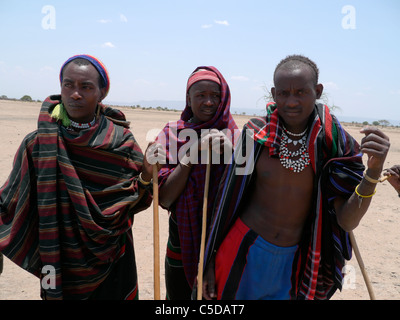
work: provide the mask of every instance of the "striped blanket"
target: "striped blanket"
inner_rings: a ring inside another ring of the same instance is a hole
[[[193,166],[184,191],[169,210],[176,216],[182,253],[182,259],[186,277],[190,286],[193,285],[197,272],[197,268],[199,256],[202,220],[202,211],[206,168],[206,164],[202,163],[199,154],[199,163]],[[181,119],[175,122],[169,122],[164,128],[158,137],[158,141],[163,144],[167,153],[167,163],[159,172],[159,186],[162,187],[170,175],[175,169],[177,165],[178,152],[187,142],[187,136],[180,137],[180,133],[187,129],[192,130],[199,138],[203,130],[214,129],[230,131],[232,137],[237,126],[230,112],[230,92],[228,84],[221,73],[214,67],[208,67],[204,66],[196,69],[205,69],[214,72],[220,81],[221,85],[221,101],[213,118],[209,122],[198,124],[189,121],[193,115],[192,111],[186,100],[186,106],[181,115]],[[221,163],[212,165],[210,171],[210,184],[208,204],[209,212],[212,208],[212,204],[217,190],[219,181],[225,169],[225,165],[222,160]]]
[[[340,196],[346,198],[350,197],[362,177],[364,169],[358,143],[343,129],[337,119],[329,113],[329,108],[318,103],[310,119],[308,141],[308,150],[315,175],[314,181],[313,208],[305,225],[302,239],[293,264],[291,298],[296,299],[329,299],[337,289],[341,289],[343,276],[342,271],[345,261],[350,259],[352,250],[348,235],[337,223],[333,202],[336,197]],[[228,166],[220,185],[206,249],[206,262],[210,261],[212,255],[218,248],[227,233],[240,213],[240,205],[252,180],[253,172],[246,175],[236,175],[236,169],[241,166],[234,161],[232,165]],[[280,139],[282,132],[281,124],[274,104],[269,104],[266,118],[250,120],[244,127],[242,134],[242,141],[235,153],[242,152],[246,147],[247,135],[253,143],[252,152],[246,165],[248,167],[254,166],[264,146],[269,147],[271,157],[279,154]]]
[[[117,110],[99,104],[100,112],[99,118],[93,127],[73,134],[51,117],[51,111],[61,100],[61,96],[49,96],[42,105],[38,121],[38,129],[25,137],[15,157],[12,171],[7,181],[0,190],[0,250],[15,263],[38,277],[43,277],[42,268],[46,266],[46,270],[55,270],[55,285],[44,291],[47,299],[86,299],[108,275],[116,260],[122,254],[126,239],[130,234],[134,214],[150,206],[152,199],[150,192],[138,187],[137,176],[141,170],[143,155],[131,132],[123,114]]]

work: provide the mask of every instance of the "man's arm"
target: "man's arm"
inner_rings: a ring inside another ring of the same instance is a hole
[[[189,161],[187,162],[180,162],[173,171],[167,179],[163,186],[160,188],[159,193],[160,203],[163,207],[168,208],[175,202],[185,189],[187,181],[190,175],[191,171],[191,165]]]
[[[159,193],[160,203],[163,207],[168,208],[175,202],[185,189],[189,177],[191,172],[193,157],[186,154],[182,158],[174,170],[167,179],[163,186],[160,189]],[[199,152],[206,151],[209,145],[210,145],[214,151],[220,154],[224,151],[225,146],[232,148],[232,143],[225,135],[223,132],[216,129],[211,129],[210,132],[200,138],[197,148]]]
[[[385,160],[390,147],[389,138],[381,131],[377,128],[373,127],[368,127],[361,130],[365,135],[361,142],[361,153],[368,155],[367,164],[367,169],[359,185],[357,186],[355,191],[348,200],[341,198],[336,198],[334,202],[338,223],[344,230],[348,232],[356,228],[369,207],[382,171]]]
[[[388,176],[388,181],[393,187],[396,190],[400,198],[400,165],[394,165],[394,166],[388,169],[385,170],[387,171],[383,174],[386,176]]]

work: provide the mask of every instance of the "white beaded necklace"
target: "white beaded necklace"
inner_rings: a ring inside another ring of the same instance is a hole
[[[310,160],[309,155],[307,151],[306,144],[306,137],[307,127],[303,132],[299,134],[295,134],[289,131],[283,126],[283,130],[281,139],[280,150],[279,155],[282,166],[296,173],[303,171],[310,164]],[[289,143],[293,143],[295,145],[300,142],[301,147],[296,151],[290,151],[287,147]],[[288,138],[287,133],[293,136],[302,137],[300,140],[293,140]],[[296,158],[294,157],[298,157],[298,159],[294,160],[291,158]]]
[[[283,128],[285,132],[292,136],[299,137],[300,137],[304,136],[308,129],[307,127],[303,132],[298,134],[290,132],[291,131],[287,130],[285,126],[283,124]]]
[[[72,120],[70,120],[70,126],[74,128],[80,129],[84,129],[92,127],[95,123],[96,121],[96,117],[94,117],[94,118],[91,122],[87,123],[79,123]]]

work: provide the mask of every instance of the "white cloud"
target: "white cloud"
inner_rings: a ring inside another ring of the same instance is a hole
[[[45,66],[41,68],[40,69],[40,73],[54,73],[52,72],[56,71],[53,67],[49,66]]]
[[[136,79],[135,78],[134,83],[140,85],[138,84],[147,85],[151,85],[151,82],[145,79],[141,78],[140,79]]]
[[[107,48],[114,48],[115,47],[114,44],[113,44],[110,42],[106,42],[102,44],[102,47]]]
[[[229,22],[226,20],[214,20],[214,24],[222,25],[226,26],[229,26]],[[207,29],[212,28],[213,26],[213,24],[204,24],[200,26],[202,27],[200,28]]]
[[[249,81],[249,78],[244,76],[240,76],[240,75],[238,76],[232,76],[231,78],[232,80],[243,81]]]
[[[357,92],[355,92],[354,95],[357,96],[362,97],[366,96],[365,92],[359,91]]]
[[[106,19],[102,19],[98,20],[98,22],[104,24],[113,22],[111,21],[113,20]]]
[[[264,95],[268,95],[268,93],[265,89],[265,86],[261,85],[259,85],[251,87],[251,90],[254,91],[259,91],[264,93]]]
[[[338,85],[334,82],[330,81],[326,82],[323,82],[323,85],[325,89],[334,90],[335,90],[339,89]]]
[[[228,26],[229,26],[229,24],[227,20],[215,20],[214,22],[217,24]]]
[[[125,23],[129,21],[128,20],[125,15],[121,14],[120,15],[120,21],[125,22]]]

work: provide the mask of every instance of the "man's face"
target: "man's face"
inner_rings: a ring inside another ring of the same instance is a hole
[[[193,114],[193,119],[195,123],[203,123],[208,121],[212,119],[216,112],[220,103],[221,99],[221,95],[220,86],[215,82],[207,80],[203,80],[193,84],[190,88],[187,97],[188,103],[191,107]]]
[[[309,117],[313,111],[315,105],[316,99],[320,98],[324,87],[320,84],[316,85],[314,81],[312,71],[306,65],[293,70],[289,70],[282,68],[277,70],[274,81],[276,86],[270,90],[277,105],[279,115],[283,120],[287,129],[290,131],[297,133],[303,131],[307,125]]]
[[[86,65],[77,65],[72,61],[63,69],[63,79],[61,85],[61,95],[62,101],[71,120],[82,123],[89,122],[93,120],[97,105],[104,97],[105,93],[105,89],[100,89],[99,80],[100,75],[94,66],[90,64]]]

